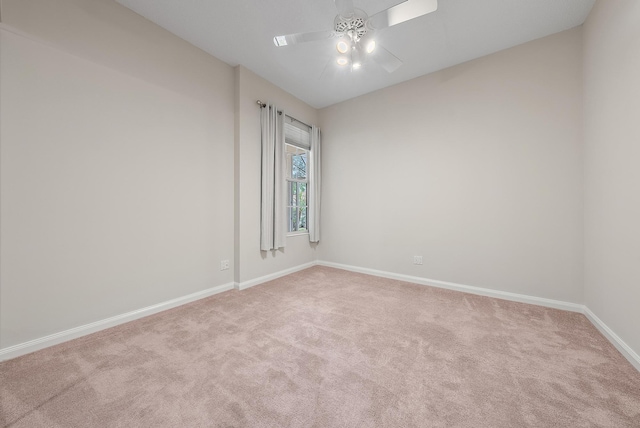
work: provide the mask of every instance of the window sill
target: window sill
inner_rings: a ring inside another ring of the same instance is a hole
[[[287,237],[293,237],[298,236],[309,235],[309,232],[307,231],[303,232],[292,232],[287,234]]]

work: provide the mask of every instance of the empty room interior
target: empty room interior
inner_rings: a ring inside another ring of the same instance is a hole
[[[266,427],[640,427],[640,2],[633,0],[212,0],[0,0],[0,427],[181,426]]]

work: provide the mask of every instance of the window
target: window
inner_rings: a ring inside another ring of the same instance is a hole
[[[308,185],[307,171],[308,151],[304,149],[285,143],[286,166],[287,172],[286,178],[287,182],[287,191],[288,195],[287,202],[288,232],[292,233],[296,232],[307,233],[307,183]]]
[[[307,223],[308,213],[307,203],[308,171],[308,157],[310,145],[310,131],[308,126],[287,116],[285,122],[285,141],[287,204],[286,208],[287,214],[288,234],[308,233],[308,227]]]

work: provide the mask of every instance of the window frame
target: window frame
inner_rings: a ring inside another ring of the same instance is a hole
[[[305,195],[308,195],[308,184],[309,186],[308,168],[307,168],[304,179],[296,178],[292,178],[292,166],[287,160],[286,165],[285,181],[287,186],[287,196],[285,206],[287,213],[287,236],[309,235],[308,224],[308,202],[305,206],[295,205],[290,205],[290,195],[291,183],[302,183],[306,184]],[[298,230],[290,231],[289,229],[291,225],[291,209],[300,209],[302,206],[307,212],[307,227],[302,230]],[[285,157],[287,152],[286,146],[291,146],[298,150],[302,150],[306,156],[307,162],[308,163],[310,149],[299,145],[293,144],[290,142],[285,142]]]
[[[311,126],[289,115],[285,115],[284,137],[284,155],[287,156],[287,145],[304,152],[306,158],[307,166],[304,180],[291,177],[293,170],[293,161],[290,166],[285,158],[286,173],[284,175],[287,196],[284,204],[287,212],[287,231],[286,236],[309,235],[309,225],[308,221],[309,211],[308,199],[310,179],[308,175],[308,171],[311,148]],[[299,205],[290,205],[291,199],[291,184],[292,182],[305,183],[305,203],[304,208],[306,211],[306,228],[302,230],[288,231],[292,224],[291,211],[295,208],[300,208]]]

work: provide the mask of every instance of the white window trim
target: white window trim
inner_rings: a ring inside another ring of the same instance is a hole
[[[288,232],[286,236],[289,237],[300,236],[305,235],[309,235],[309,232],[307,231],[295,231],[293,232]]]
[[[309,182],[309,178],[307,176],[305,179],[293,178],[286,176],[285,180],[287,184],[292,182],[299,183],[305,183],[308,187]],[[309,235],[308,226],[307,224],[307,229],[300,231],[301,230],[287,232],[287,237],[292,236]],[[286,142],[284,143],[298,148],[305,151],[308,155],[310,149],[301,145],[290,142]],[[291,208],[299,208],[299,206],[294,206],[286,204],[285,207],[287,211],[287,217],[289,217]],[[308,209],[308,205],[305,205],[304,208]]]
[[[285,128],[284,132],[285,138],[285,144],[295,147],[306,152],[308,160],[311,147],[311,126],[308,125],[286,114],[285,121]],[[288,188],[290,188],[290,183],[305,183],[307,186],[307,193],[308,195],[309,178],[308,176],[303,179],[289,177],[290,172],[285,173],[285,180]],[[307,228],[304,230],[288,231],[286,236],[296,236],[309,235],[309,226],[307,223]],[[302,208],[299,206],[292,206],[287,203],[285,207],[290,226],[291,208]],[[308,213],[309,207],[308,204],[303,207],[307,210],[307,222],[308,220]]]

